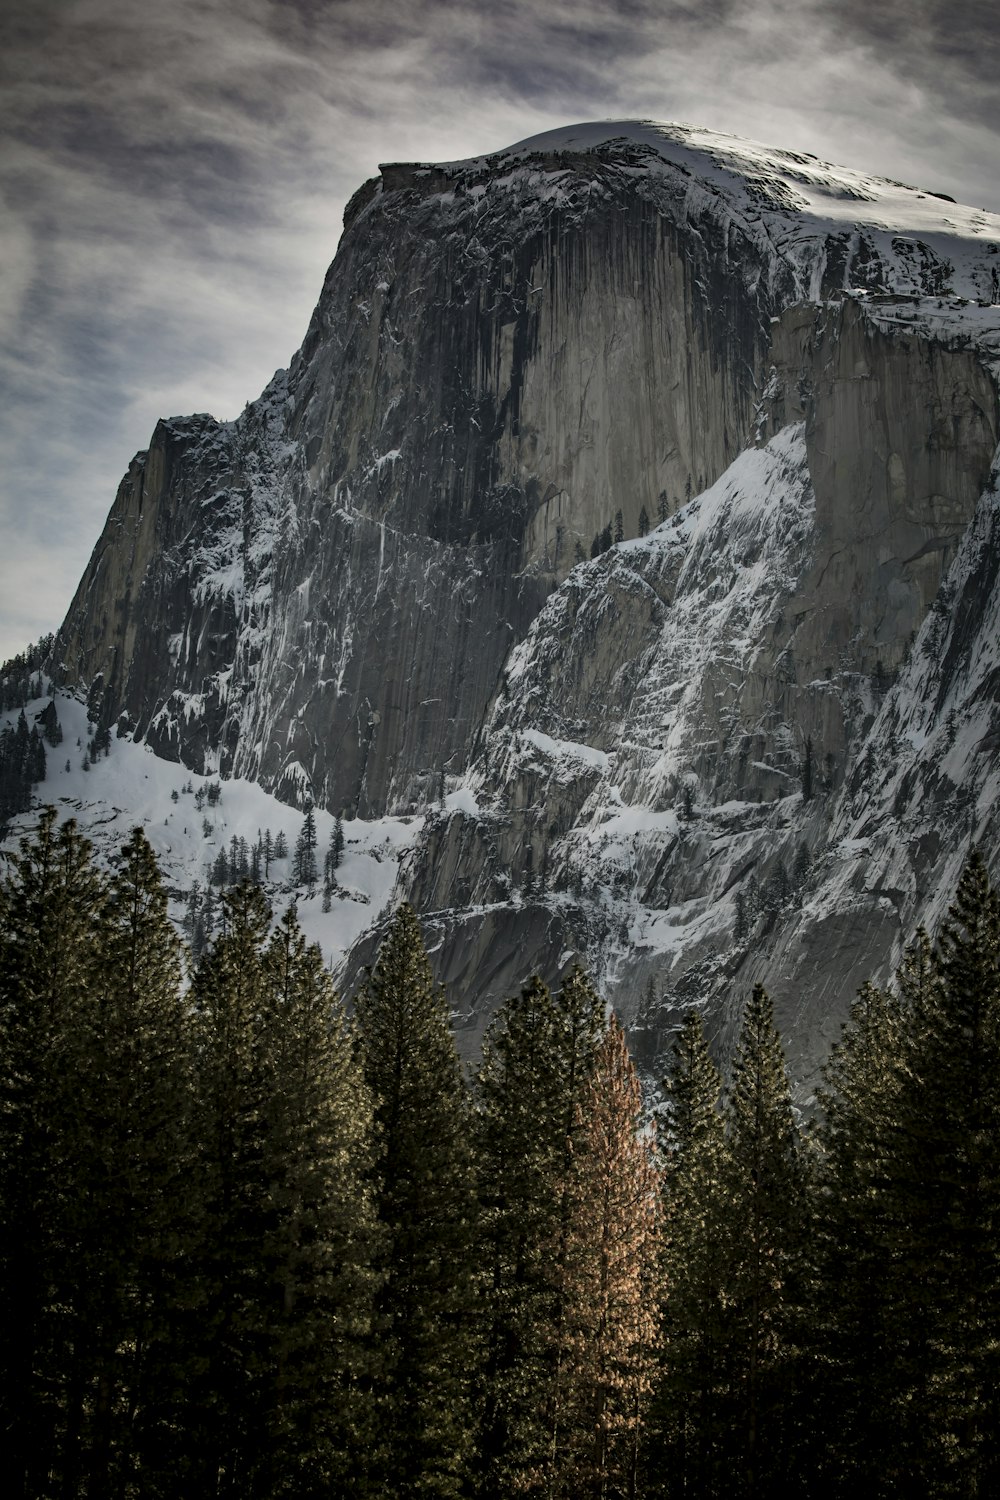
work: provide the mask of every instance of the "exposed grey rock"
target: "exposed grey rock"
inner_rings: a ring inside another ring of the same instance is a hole
[[[933,839],[935,779],[926,771],[914,801],[921,837],[905,839],[882,784],[900,751],[899,702],[933,715],[925,687],[913,685],[913,657],[923,660],[971,548],[979,572],[963,586],[966,601],[992,599],[993,563],[977,537],[993,516],[991,469],[1000,426],[994,388],[976,354],[885,331],[873,310],[845,304],[785,318],[775,346],[799,345],[795,363],[776,362],[761,423],[762,446],[741,456],[718,485],[645,540],[629,542],[575,572],[546,606],[508,665],[470,775],[480,811],[431,830],[411,879],[423,906],[502,901],[545,861],[554,895],[615,1002],[642,1035],[649,1062],[662,1053],[680,1007],[708,1002],[721,1046],[732,1042],[741,996],[757,978],[770,985],[799,1076],[811,1080],[861,981],[888,971],[916,923],[939,911],[972,834],[992,846],[988,815]],[[966,602],[966,647],[994,663]],[[803,419],[763,442],[776,410]],[[639,1003],[651,978],[660,1001],[652,1014]],[[965,776],[954,795],[971,796]]]
[[[971,835],[998,852],[991,800],[996,671],[986,631],[995,607],[992,467],[1000,429],[996,385],[1000,317],[971,299],[996,300],[1000,222],[804,158],[669,126],[581,127],[466,164],[385,166],[348,204],[343,238],[300,353],[235,424],[199,417],[162,423],[130,467],[58,640],[68,681],[100,688],[102,718],[193,768],[250,777],[285,799],[371,816],[433,809],[402,883],[424,914],[471,1053],[492,1003],[537,967],[553,976],[578,952],[596,969],[653,1071],[682,1008],[705,1003],[721,1048],[732,1040],[742,994],[757,977],[771,987],[805,1090],[861,979],[889,969],[914,922],[936,916]],[[619,522],[625,541],[588,562],[594,537]]]

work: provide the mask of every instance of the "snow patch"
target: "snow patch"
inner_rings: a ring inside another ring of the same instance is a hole
[[[276,922],[291,903],[297,905],[300,923],[309,941],[319,944],[325,964],[338,976],[348,953],[363,934],[375,925],[395,899],[401,859],[416,845],[425,824],[422,817],[386,817],[369,821],[345,819],[342,824],[345,844],[329,912],[323,912],[322,880],[311,890],[293,886],[293,853],[303,822],[303,813],[280,802],[252,781],[199,776],[180,764],[159,758],[146,744],[112,736],[110,752],[82,766],[94,727],[88,722],[85,703],[60,692],[54,698],[64,741],[56,747],[46,746],[47,778],[35,788],[34,806],[54,805],[61,821],[73,816],[94,845],[98,860],[107,866],[137,825],[142,828],[155,852],[171,899],[171,915],[180,929],[187,894],[196,880],[204,890],[218,852],[229,849],[233,837],[253,845],[265,829],[284,836],[289,852],[285,859],[273,861],[266,891]],[[315,809],[319,871],[333,835],[335,818],[328,811]],[[14,851],[18,838],[35,826],[34,812],[14,818],[7,843],[0,847],[0,858]],[[212,785],[219,785],[218,801],[196,807],[195,796]],[[29,726],[50,700],[44,697],[26,705]],[[0,716],[0,726],[16,722],[18,710]]]
[[[576,742],[556,739],[533,728],[521,730],[521,739],[534,746],[552,759],[580,763],[604,772],[608,765],[608,755],[594,747]]]

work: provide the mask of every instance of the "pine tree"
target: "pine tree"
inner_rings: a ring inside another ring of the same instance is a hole
[[[46,763],[44,745],[36,725],[29,730],[23,707],[15,729],[8,727],[0,734],[0,824],[11,816],[30,809],[33,785],[45,779]]]
[[[329,853],[331,871],[336,871],[339,867],[342,860],[345,844],[345,840],[342,817],[338,814],[335,818]]]
[[[299,1496],[364,1493],[368,1452],[375,1441],[371,1417],[373,1295],[377,1227],[371,1184],[372,1149],[371,1106],[347,1027],[317,946],[307,944],[292,907],[272,935],[265,958],[271,992],[262,1039],[274,1084],[265,1102],[263,1168],[270,1214],[260,1248],[270,1290],[265,1308],[269,1388],[264,1399],[267,1441],[258,1494]]]
[[[732,1167],[721,1108],[722,1081],[708,1049],[699,1012],[690,1012],[673,1046],[672,1069],[664,1084],[665,1105],[661,1125],[663,1157],[662,1349],[651,1409],[646,1468],[648,1493],[666,1496],[697,1495],[707,1497],[725,1493],[729,1484],[727,1435],[732,1416],[729,1347],[731,1337],[730,1288],[735,1256],[735,1225],[732,1204]]]
[[[331,841],[325,857],[324,866],[324,882],[323,909],[325,913],[331,910],[333,892],[337,884],[336,871],[339,867],[342,859],[345,842],[341,817],[338,815],[335,820]]]
[[[1000,1291],[995,1242],[1000,1203],[1000,908],[979,854],[972,853],[935,951],[924,932],[918,932],[896,977],[897,996],[865,987],[829,1071],[821,1137],[828,1188],[821,1199],[819,1301],[833,1289],[845,1300],[844,1317],[827,1330],[823,1348],[834,1375],[835,1420],[826,1463],[845,1492],[863,1478],[873,1494],[985,1495],[1000,1481],[997,1343]]]
[[[477,1083],[476,1143],[482,1213],[485,1358],[477,1408],[481,1413],[480,1491],[485,1495],[523,1492],[538,1484],[551,1449],[545,1414],[553,1399],[555,1327],[561,1312],[546,1262],[546,1246],[557,1240],[565,1220],[570,1141],[577,1128],[577,1110],[602,1029],[604,1005],[582,974],[573,974],[556,996],[537,977],[499,1009],[487,1032]]]
[[[259,1497],[365,1493],[366,1452],[370,1444],[372,1257],[375,1224],[370,1185],[370,1106],[318,949],[307,947],[292,909],[268,941],[268,908],[259,888],[246,883],[223,896],[224,931],[198,964],[193,993],[197,1049],[196,1079],[200,1229],[188,1282],[188,1321],[179,1343],[178,1409],[171,1428],[183,1441],[163,1447],[170,1477],[162,1479],[163,1493]]]
[[[54,701],[50,701],[38,717],[46,743],[55,748],[62,742],[63,734],[58,718],[56,707]]]
[[[196,878],[188,891],[185,903],[185,909],[182,927],[189,944],[193,941],[193,936],[196,929],[201,908],[201,889],[200,884]]]
[[[146,1484],[152,1493],[151,1470],[169,1445],[177,1415],[178,1333],[186,1301],[186,1256],[192,1247],[198,1199],[191,1194],[191,1088],[188,1008],[182,990],[180,946],[168,916],[166,896],[152,849],[138,828],[118,858],[110,884],[100,980],[93,985],[84,1029],[86,1082],[79,1101],[80,1126],[90,1146],[76,1182],[87,1203],[87,1226],[80,1236],[80,1269],[91,1368],[86,1406],[90,1419],[82,1441],[87,1457],[87,1494],[121,1493],[136,1465],[148,1465]]]
[[[384,1490],[407,1500],[423,1497],[456,1497],[463,1493],[470,1462],[471,1413],[468,1395],[474,1362],[475,1226],[474,1184],[469,1143],[469,1110],[443,992],[434,983],[415,914],[407,904],[399,909],[356,1001],[367,1081],[374,1097],[380,1164],[376,1201],[386,1240],[379,1265],[383,1281],[377,1307],[384,1331],[385,1371],[380,1385],[379,1428],[393,1439],[381,1455]]]
[[[638,535],[642,537],[646,536],[650,529],[650,525],[648,513],[644,504],[640,510],[638,521]]]
[[[735,1436],[745,1495],[768,1494],[781,1479],[790,1443],[790,1407],[798,1375],[796,1359],[802,1277],[801,1262],[805,1202],[802,1151],[793,1117],[783,1052],[768,993],[758,984],[747,1002],[726,1105],[735,1232],[735,1257],[730,1292],[733,1302],[733,1355],[738,1386]]]
[[[899,982],[906,1003],[903,1045],[896,1064],[895,1119],[885,1171],[895,1272],[888,1287],[897,1389],[891,1406],[899,1425],[901,1452],[900,1481],[913,1491],[947,1495],[988,1495],[1000,1481],[1000,1354],[995,1333],[1000,1324],[1000,1267],[995,1244],[1000,1214],[1000,900],[991,888],[983,858],[975,850],[965,867],[931,964],[903,971]]]
[[[192,991],[197,1047],[196,1095],[198,1135],[203,1149],[198,1174],[205,1200],[202,1237],[195,1268],[202,1301],[201,1346],[192,1350],[191,1363],[201,1374],[189,1387],[190,1411],[184,1479],[189,1492],[231,1497],[251,1495],[267,1456],[266,1373],[269,1353],[266,1308],[271,1288],[260,1248],[272,1226],[265,1166],[266,1109],[275,1080],[265,1040],[270,993],[263,953],[270,913],[261,890],[247,883],[223,895],[223,931],[199,962]]]
[[[59,1492],[73,1493],[78,1483],[88,1359],[80,1240],[89,1222],[89,1207],[80,1188],[91,1144],[79,1121],[80,1098],[87,1081],[88,1008],[102,965],[100,930],[105,888],[92,867],[90,846],[70,820],[57,829],[55,809],[44,809],[34,839],[23,839],[2,890],[0,950],[0,1154],[0,1293],[6,1313],[0,1348],[0,1417],[5,1435],[4,1467],[9,1493],[30,1500]]]
[[[296,885],[313,887],[317,878],[316,854],[317,838],[314,812],[311,803],[307,808],[304,816],[303,825],[297,841],[294,860],[295,880]]]
[[[637,1487],[639,1438],[655,1360],[658,1290],[658,1173],[653,1160],[654,1140],[641,1131],[643,1095],[619,1024],[612,1015],[577,1107],[577,1129],[568,1178],[568,1210],[564,1252],[553,1264],[558,1270],[558,1290],[565,1307],[560,1352],[564,1415],[556,1440],[550,1493],[577,1500],[635,1496]]]
[[[817,1134],[822,1157],[814,1223],[813,1255],[816,1268],[810,1341],[816,1352],[817,1365],[808,1406],[817,1435],[818,1464],[827,1475],[831,1493],[845,1492],[860,1481],[871,1482],[872,1454],[880,1454],[887,1470],[898,1439],[891,1411],[893,1352],[884,1282],[891,1262],[891,1222],[885,1190],[887,1161],[896,1114],[899,1077],[895,1069],[903,1038],[904,1008],[896,993],[865,983],[854,1002],[842,1040],[834,1049],[824,1071],[826,1086],[819,1096],[823,1111]],[[919,932],[906,957],[907,985],[931,982],[931,947],[925,933]]]
[[[215,933],[218,918],[217,903],[211,884],[207,883],[205,889],[201,917],[202,941],[201,946],[193,956],[200,957],[206,943]]]

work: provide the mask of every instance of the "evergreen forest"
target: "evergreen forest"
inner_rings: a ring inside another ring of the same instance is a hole
[[[620,1026],[579,966],[552,988],[537,977],[498,1008],[471,1081],[458,1061],[447,998],[433,979],[416,915],[402,905],[350,1007],[342,1004],[292,908],[275,926],[261,887],[247,879],[221,892],[222,921],[195,956],[177,938],[153,850],[138,829],[105,872],[76,826],[49,809],[7,862],[0,893],[0,1272],[4,1312],[0,1364],[5,1493],[21,1500],[170,1500],[350,1497],[401,1500],[678,1500],[777,1496],[986,1497],[1000,1492],[1000,899],[973,851],[936,943],[918,931],[891,986],[860,991],[813,1118],[796,1114],[769,997],[760,986],[742,998],[742,1032],[723,1079],[693,1008],[677,1032],[655,1106],[645,1099]]]

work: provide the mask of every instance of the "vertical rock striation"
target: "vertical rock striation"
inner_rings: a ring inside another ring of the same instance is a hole
[[[130,467],[58,639],[67,681],[100,690],[102,719],[191,767],[253,778],[282,798],[368,817],[437,807],[406,876],[409,892],[438,928],[441,971],[468,983],[471,1047],[488,1003],[536,965],[555,970],[574,951],[594,962],[654,1059],[682,1005],[711,999],[725,1040],[727,992],[764,977],[808,1075],[859,978],[885,962],[954,866],[957,832],[905,831],[944,773],[929,751],[943,715],[994,692],[980,626],[992,596],[991,471],[997,444],[999,221],[910,189],[703,131],[633,122],[555,131],[491,157],[440,166],[392,164],[358,191],[301,351],[235,423],[196,417],[162,423]],[[933,636],[939,677],[916,671]],[[960,836],[993,834],[988,813]],[[591,559],[616,531],[625,540]]]

